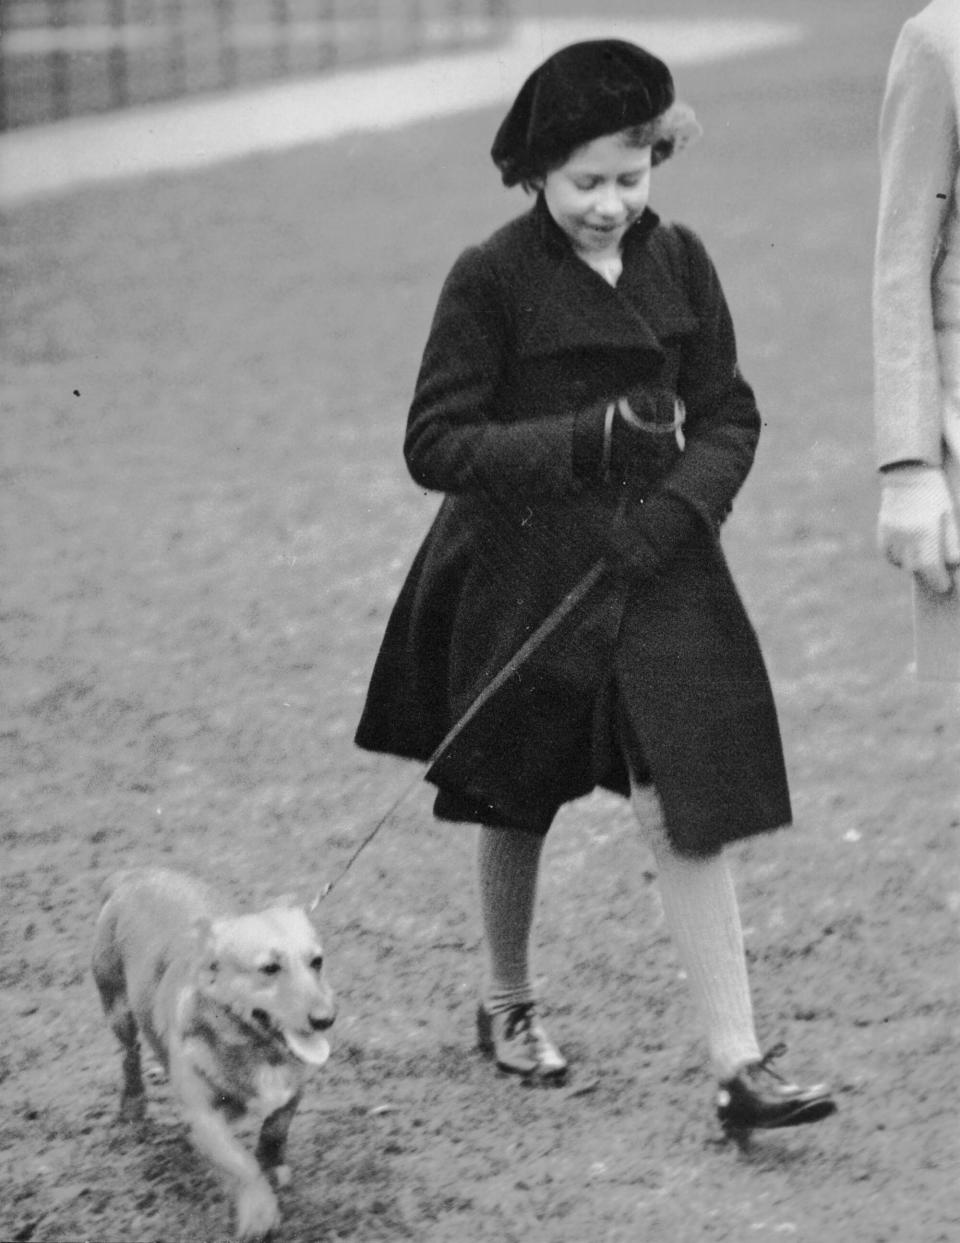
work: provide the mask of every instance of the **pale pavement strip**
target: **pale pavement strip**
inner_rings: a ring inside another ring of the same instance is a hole
[[[282,150],[362,131],[391,129],[439,116],[507,103],[536,64],[561,46],[584,38],[619,37],[641,44],[677,68],[751,54],[799,42],[805,34],[802,25],[778,21],[692,20],[644,20],[595,17],[516,22],[506,43],[483,50],[327,74],[213,96],[199,97],[25,128],[0,135],[0,202],[11,204],[62,193],[74,185],[172,170],[183,170],[266,151]]]

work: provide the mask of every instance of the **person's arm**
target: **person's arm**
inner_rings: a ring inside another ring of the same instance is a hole
[[[873,305],[876,443],[882,482],[877,534],[879,547],[890,561],[919,576],[936,591],[948,591],[952,580],[949,568],[960,556],[954,503],[943,470],[943,363],[949,364],[956,346],[957,323],[954,272],[958,256],[944,251],[944,227],[955,192],[958,158],[957,124],[953,94],[940,56],[910,23],[906,23],[892,57],[880,121],[881,187],[875,258]]]
[[[662,486],[667,492],[684,500],[713,530],[719,530],[752,466],[762,424],[753,391],[740,372],[733,323],[716,270],[700,240],[689,230],[679,229],[686,243],[689,265],[689,294],[699,328],[685,348],[678,383],[678,392],[686,407],[686,449]]]
[[[471,248],[459,256],[443,287],[425,349],[407,425],[404,450],[410,475],[424,487],[454,494],[474,492],[496,495],[560,496],[574,488],[573,452],[574,414],[507,422],[498,417],[497,402],[511,344],[509,306],[491,265],[479,248]]]
[[[941,464],[940,382],[931,292],[932,271],[954,186],[957,140],[952,91],[940,58],[909,22],[902,32],[891,61],[881,114],[879,141],[881,181],[873,282],[873,317],[875,376],[875,417],[878,464],[881,468],[903,462],[921,462],[938,468]]]
[[[686,406],[685,447],[659,485],[641,499],[629,496],[620,521],[608,537],[617,558],[634,574],[644,578],[666,566],[699,527],[718,532],[753,463],[761,422],[752,389],[739,372],[733,324],[717,273],[699,238],[689,230],[674,226],[686,252],[688,296],[699,328],[685,344],[678,380],[678,395]]]
[[[954,197],[941,258],[934,275],[934,323],[940,369],[943,432],[947,474],[953,478],[953,499],[960,510],[960,490],[957,477],[960,473],[960,206],[957,201],[960,184],[960,134],[957,138],[957,169],[954,181]]]

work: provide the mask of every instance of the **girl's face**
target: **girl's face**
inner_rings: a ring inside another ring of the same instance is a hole
[[[588,253],[617,251],[628,228],[643,214],[649,200],[652,163],[652,147],[628,146],[621,135],[613,134],[600,137],[576,149],[562,166],[549,172],[541,184],[548,210],[578,251]]]

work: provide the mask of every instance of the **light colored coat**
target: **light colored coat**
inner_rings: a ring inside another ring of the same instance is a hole
[[[947,456],[953,469],[960,458],[960,139],[960,4],[955,0],[935,0],[904,24],[891,60],[880,122],[881,189],[874,278],[875,419],[878,465],[917,461],[940,467]]]

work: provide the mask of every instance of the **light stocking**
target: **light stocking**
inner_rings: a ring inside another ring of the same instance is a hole
[[[483,927],[488,956],[488,968],[483,1001],[489,1013],[498,1013],[535,999],[530,969],[530,938],[536,901],[539,867],[544,839],[539,835],[517,830],[481,827],[478,842],[478,886]]]
[[[671,846],[661,819],[651,825],[646,801],[641,822],[655,858],[665,919],[703,1025],[713,1068],[721,1080],[731,1077],[740,1066],[761,1056],[756,1037],[739,910],[729,860],[721,853],[705,857],[678,854]],[[640,819],[639,799],[633,800]]]

